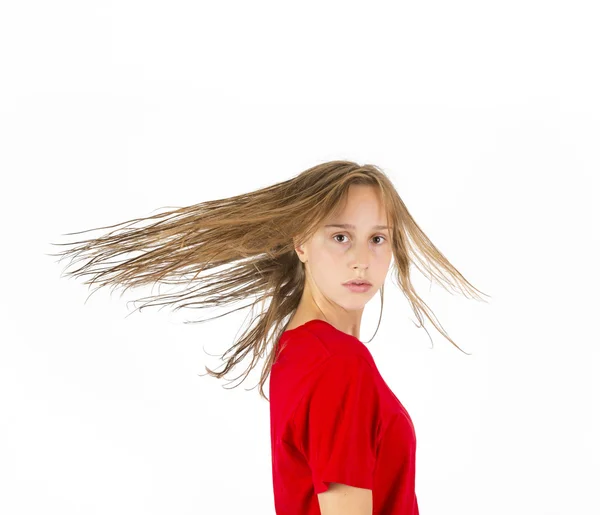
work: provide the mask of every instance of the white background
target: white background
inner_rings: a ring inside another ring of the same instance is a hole
[[[162,206],[181,206],[238,194],[285,180],[318,163],[338,158],[379,165],[390,176],[412,215],[431,240],[472,284],[492,297],[487,304],[451,294],[415,270],[412,280],[445,329],[469,357],[454,347],[426,320],[427,333],[414,325],[417,321],[402,293],[390,283],[386,288],[383,319],[375,339],[367,344],[383,376],[411,414],[417,433],[417,492],[421,515],[590,515],[600,513],[598,278],[598,185],[600,128],[599,21],[591,1],[427,2],[74,2],[5,2],[0,11],[0,169],[2,173],[2,340],[0,348],[0,514],[121,515],[274,513],[268,403],[258,396],[259,367],[240,385],[247,363],[222,380],[200,375],[206,366],[221,370],[219,355],[232,345],[246,319],[244,310],[200,325],[182,322],[211,315],[154,308],[138,312],[128,303],[151,292],[136,290],[92,293],[81,281],[59,276],[66,265],[49,256],[64,234],[152,215]],[[378,323],[378,294],[365,310],[360,340],[369,341]]]

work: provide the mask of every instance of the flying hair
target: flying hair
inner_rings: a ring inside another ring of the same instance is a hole
[[[229,311],[224,315],[247,308],[261,307],[242,334],[222,356],[225,367],[220,373],[205,367],[209,375],[221,379],[250,353],[252,358],[243,380],[266,354],[260,380],[260,394],[265,400],[264,386],[276,358],[278,341],[301,299],[305,280],[304,264],[299,259],[293,247],[308,240],[325,220],[341,209],[351,185],[370,185],[374,187],[385,207],[392,251],[392,279],[408,300],[419,322],[418,327],[423,327],[422,312],[443,336],[464,353],[448,335],[411,283],[410,264],[443,287],[483,301],[477,293],[490,297],[471,285],[433,244],[416,223],[387,175],[375,165],[336,160],[316,165],[290,179],[248,193],[177,208],[143,218],[137,218],[117,224],[61,235],[69,236],[101,229],[114,229],[99,237],[66,243],[50,244],[74,246],[52,255],[72,259],[66,269],[76,261],[87,260],[83,266],[65,275],[77,277],[92,276],[83,284],[98,285],[95,290],[107,286],[123,288],[122,295],[128,288],[159,284],[186,285],[180,293],[152,295],[133,302],[145,302],[138,310],[151,306],[169,306],[175,311],[185,307],[196,309],[227,306],[249,299],[250,303]],[[219,315],[185,323],[200,323],[224,316]],[[114,263],[113,258],[128,254],[138,254]],[[383,306],[383,286],[380,291]]]

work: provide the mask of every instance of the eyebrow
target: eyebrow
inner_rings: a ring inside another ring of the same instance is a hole
[[[346,229],[356,229],[356,226],[355,226],[351,224],[327,224],[329,225],[325,225],[325,227],[336,227]],[[389,230],[390,228],[389,226],[379,225],[375,225],[374,227],[373,225],[373,230]]]

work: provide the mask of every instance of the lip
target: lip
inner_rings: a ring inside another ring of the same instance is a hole
[[[350,291],[360,293],[368,291],[372,286],[370,283],[365,283],[360,285],[352,283],[353,282],[346,282],[348,283],[343,283],[343,286],[347,287]]]
[[[372,285],[369,281],[360,279],[355,279],[357,280],[351,280],[344,283],[342,284],[345,285],[354,284],[353,281],[357,281],[363,283],[363,285],[367,285],[372,286]]]

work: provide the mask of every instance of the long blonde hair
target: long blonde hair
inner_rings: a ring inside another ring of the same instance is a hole
[[[106,286],[129,288],[158,283],[193,285],[178,294],[158,295],[138,299],[147,301],[138,309],[163,304],[177,310],[187,306],[198,308],[228,305],[247,298],[256,296],[250,307],[270,301],[265,309],[261,309],[255,326],[249,325],[239,339],[221,357],[224,362],[227,354],[232,352],[221,373],[205,368],[212,377],[222,378],[251,351],[252,360],[245,374],[245,379],[261,357],[267,353],[260,380],[260,395],[267,401],[263,388],[276,357],[276,345],[302,296],[305,278],[304,265],[295,254],[293,238],[299,246],[313,235],[323,220],[338,209],[352,184],[371,185],[375,187],[385,205],[393,252],[392,277],[408,299],[419,322],[423,327],[422,311],[441,334],[464,353],[445,332],[427,305],[416,293],[410,279],[411,262],[426,276],[421,264],[435,281],[456,291],[462,286],[476,298],[483,300],[476,292],[484,294],[471,285],[432,243],[413,219],[389,178],[375,165],[338,160],[323,163],[308,169],[291,179],[245,194],[169,210],[159,214],[80,232],[63,234],[67,236],[99,229],[117,228],[100,237],[56,245],[76,246],[52,256],[90,259],[84,266],[66,275],[73,276],[93,276],[83,284]],[[110,263],[111,257],[129,253],[141,253],[118,264]],[[129,226],[138,222],[152,222],[145,227],[133,228]],[[201,272],[208,272],[217,266],[224,269],[200,277]],[[220,316],[184,323],[201,323]]]

